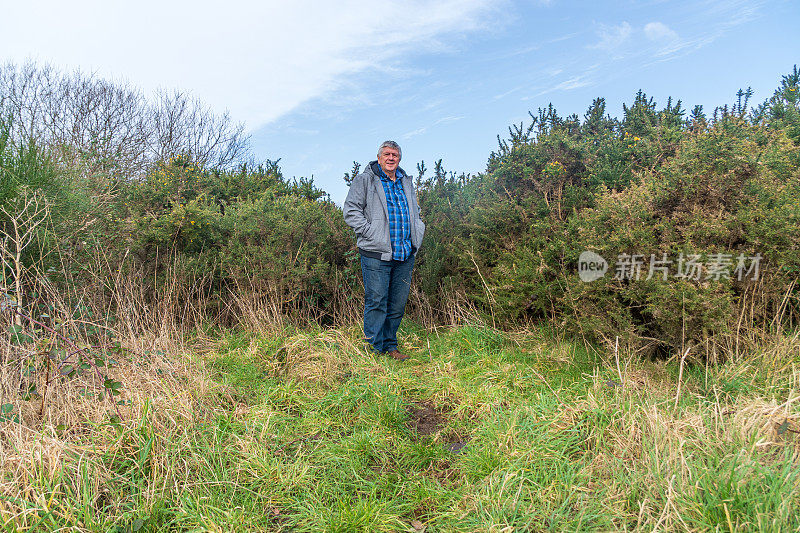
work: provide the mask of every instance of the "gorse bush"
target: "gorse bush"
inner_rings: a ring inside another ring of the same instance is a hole
[[[158,253],[177,254],[194,267],[196,274],[221,298],[229,291],[254,291],[269,299],[279,311],[289,314],[333,317],[333,303],[348,297],[342,282],[345,274],[352,269],[349,252],[352,246],[352,239],[337,207],[310,181],[286,182],[276,164],[270,163],[252,169],[245,166],[233,171],[204,172],[194,168],[188,160],[177,158],[159,166],[142,181],[129,184],[126,188],[126,223],[130,230],[130,248],[139,261],[156,270]]]
[[[107,318],[126,315],[134,299],[138,306],[154,309],[168,298],[176,321],[185,320],[187,307],[198,308],[192,320],[235,322],[244,302],[257,301],[270,308],[270,319],[282,315],[329,320],[352,307],[356,283],[351,238],[338,209],[311,180],[285,180],[275,162],[246,163],[244,128],[180,95],[159,94],[149,102],[138,91],[77,73],[65,76],[51,68],[28,64],[20,68],[10,64],[0,68],[0,176],[0,207],[14,205],[20,190],[35,191],[49,207],[47,223],[38,227],[34,239],[20,259],[25,265],[26,278],[7,271],[3,290],[11,299],[22,300],[14,291],[42,295],[41,283],[53,283],[64,289],[65,306],[89,303]],[[163,322],[162,312],[154,322]]]
[[[530,123],[513,125],[488,158],[486,172],[474,176],[447,172],[439,160],[429,175],[423,163],[418,165],[417,188],[428,233],[415,270],[419,292],[413,303],[420,316],[449,319],[455,301],[480,310],[498,326],[543,320],[589,340],[615,342],[618,336],[653,352],[714,351],[745,334],[796,324],[798,313],[798,178],[800,133],[799,73],[795,67],[766,102],[749,109],[750,91],[740,91],[735,102],[706,114],[700,105],[687,112],[681,101],[668,100],[663,108],[640,90],[618,119],[608,115],[604,99],[596,98],[583,116],[561,117],[551,105],[532,114]],[[29,275],[17,285],[14,272],[6,272],[4,291],[36,293],[35,284],[46,282],[62,288],[66,304],[89,303],[110,320],[127,313],[132,301],[144,310],[159,308],[157,323],[166,318],[184,324],[212,321],[232,325],[248,313],[252,320],[287,317],[329,321],[357,312],[360,289],[354,238],[336,205],[310,180],[286,180],[276,162],[246,163],[241,129],[177,98],[150,104],[134,91],[76,75],[61,80],[80,88],[84,98],[106,102],[92,116],[75,114],[67,121],[83,133],[73,147],[48,118],[23,129],[31,110],[54,113],[57,93],[27,91],[27,82],[50,88],[61,77],[50,69],[5,67],[0,78],[0,109],[5,113],[0,134],[0,206],[10,206],[21,190],[39,191],[49,207],[48,223],[38,226],[36,240],[21,258]],[[590,283],[582,282],[577,271],[579,256],[589,249],[609,262],[607,275]],[[122,111],[130,135],[116,136],[90,129],[98,114]],[[165,121],[170,109],[184,110],[172,127]],[[713,259],[727,268],[727,276],[713,270]],[[760,258],[758,278],[751,269],[753,256]],[[648,279],[651,260],[663,268]],[[358,164],[344,177],[347,183],[359,169]]]
[[[639,180],[623,192],[598,197],[598,206],[582,211],[573,223],[570,242],[573,252],[591,248],[610,260],[624,255],[643,254],[641,280],[607,278],[586,286],[570,275],[567,281],[576,295],[571,311],[578,321],[596,321],[595,331],[611,338],[615,329],[633,332],[671,347],[707,341],[713,333],[741,333],[735,329],[755,325],[768,326],[789,298],[797,298],[792,288],[800,260],[798,239],[800,175],[796,157],[797,149],[783,132],[769,134],[763,126],[750,124],[737,119],[715,125],[711,129],[691,135],[681,145],[675,156],[662,166],[642,174]],[[672,260],[666,281],[661,272],[645,280],[651,256],[659,261]],[[688,270],[688,259],[695,255],[704,266],[693,273]],[[795,299],[787,317],[794,321],[797,308]],[[759,257],[758,272],[750,271],[754,257]],[[600,319],[613,316],[603,308],[615,313],[614,320],[603,323]],[[682,265],[686,276],[676,279]]]
[[[562,119],[551,106],[532,115],[530,126],[515,125],[490,158],[486,173],[466,180],[431,178],[419,186],[422,209],[435,243],[421,251],[420,273],[435,272],[449,287],[462,287],[466,296],[504,324],[547,319],[591,340],[604,340],[613,345],[619,335],[654,352],[670,353],[694,346],[704,353],[732,345],[739,336],[756,327],[763,332],[782,323],[796,324],[798,313],[797,275],[800,264],[800,158],[793,128],[799,104],[796,96],[798,80],[796,68],[769,101],[747,113],[748,92],[740,91],[736,104],[716,109],[710,121],[698,106],[687,119],[681,103],[669,100],[662,110],[640,90],[620,121],[607,116],[602,98],[594,101],[581,122],[575,115]],[[588,249],[608,260],[610,271],[598,281],[584,283],[577,274],[579,256]],[[656,268],[650,276],[650,261]]]

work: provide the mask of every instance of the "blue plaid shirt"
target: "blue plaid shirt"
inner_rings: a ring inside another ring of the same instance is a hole
[[[390,238],[392,247],[392,259],[404,262],[412,253],[411,233],[410,224],[410,217],[407,199],[402,184],[403,173],[397,168],[395,181],[390,180],[378,164],[379,175],[386,196],[389,221]]]

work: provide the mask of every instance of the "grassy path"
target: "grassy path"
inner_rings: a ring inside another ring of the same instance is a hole
[[[357,343],[358,331],[280,332],[273,334],[224,333],[196,361],[208,374],[199,384],[178,376],[168,392],[133,398],[130,418],[119,424],[99,424],[75,464],[64,454],[60,469],[32,468],[28,496],[17,498],[34,511],[22,512],[5,500],[6,529],[128,531],[478,531],[741,530],[796,531],[800,521],[795,511],[800,500],[798,381],[796,344],[761,355],[760,364],[685,367],[681,395],[676,401],[678,365],[657,363],[606,364],[577,343],[558,342],[537,331],[509,335],[476,326],[430,332],[410,326],[404,330],[405,347],[414,358],[402,363],[368,353]]]
[[[564,428],[564,432],[550,432],[550,425],[569,399],[586,389],[580,375],[594,368],[584,350],[568,344],[559,347],[561,359],[554,357],[553,345],[531,337],[518,343],[501,334],[480,327],[437,333],[409,330],[405,337],[414,359],[401,363],[367,353],[348,337],[323,333],[294,352],[289,347],[283,355],[283,364],[264,375],[264,365],[252,356],[253,346],[234,337],[214,364],[218,378],[228,383],[252,409],[239,426],[247,435],[256,432],[271,445],[258,454],[259,479],[273,485],[267,501],[250,503],[268,507],[276,525],[291,524],[300,529],[346,531],[390,531],[419,528],[472,531],[506,526],[559,528],[578,519],[572,506],[580,499],[581,487],[572,485],[582,466],[576,459],[586,441],[579,428]],[[240,519],[263,525],[263,518],[243,504]],[[567,496],[547,502],[532,493],[541,490]]]

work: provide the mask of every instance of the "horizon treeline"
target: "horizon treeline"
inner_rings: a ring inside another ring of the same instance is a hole
[[[439,323],[474,317],[504,328],[542,321],[562,333],[613,346],[621,342],[650,355],[692,351],[716,358],[757,337],[797,326],[800,258],[800,74],[795,65],[765,102],[752,106],[750,89],[737,92],[734,102],[708,111],[669,98],[663,107],[639,90],[618,119],[607,114],[604,98],[595,98],[584,115],[561,116],[551,105],[530,114],[530,123],[513,125],[488,155],[486,172],[473,176],[417,165],[417,191],[427,232],[417,263],[411,312],[426,323]],[[328,195],[308,179],[286,180],[276,161],[253,161],[243,127],[180,93],[160,93],[148,99],[135,89],[78,73],[64,74],[45,66],[0,67],[0,220],[4,305],[43,323],[55,323],[77,313],[93,313],[92,320],[135,328],[256,325],[285,320],[337,324],[358,318],[361,292],[356,240]],[[607,260],[606,275],[588,283],[578,275],[579,257],[588,250]]]

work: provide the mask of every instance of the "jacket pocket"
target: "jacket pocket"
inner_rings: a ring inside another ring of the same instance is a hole
[[[381,226],[380,222],[372,221],[358,240],[357,245],[361,248],[368,251],[383,251],[382,240],[380,233]]]
[[[364,235],[365,240],[369,242],[374,242],[375,240],[375,234],[377,225],[372,221],[367,228]]]

